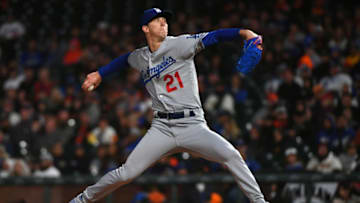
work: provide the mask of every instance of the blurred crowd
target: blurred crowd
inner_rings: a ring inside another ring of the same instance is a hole
[[[197,55],[195,60],[197,67],[200,93],[209,126],[228,140],[237,148],[253,172],[304,172],[309,171],[327,174],[337,172],[350,173],[360,170],[359,150],[360,143],[359,112],[360,92],[360,6],[356,1],[341,2],[326,0],[307,1],[303,0],[249,1],[221,0],[201,2],[197,1],[166,2],[160,1],[151,1],[147,3],[171,8],[176,16],[169,23],[169,35],[210,31],[220,28],[237,27],[250,28],[264,37],[264,50],[262,61],[248,77],[235,73],[235,61],[241,55],[242,39],[212,47]],[[141,82],[140,74],[130,68],[104,81],[95,92],[83,92],[80,87],[85,76],[120,55],[146,44],[139,26],[139,15],[147,4],[136,4],[138,12],[131,13],[124,11],[126,18],[116,17],[115,10],[108,6],[100,9],[110,9],[111,16],[94,12],[96,1],[87,1],[85,14],[70,11],[69,17],[76,15],[85,22],[77,20],[53,25],[51,19],[60,12],[53,8],[58,2],[51,0],[41,5],[49,8],[41,15],[46,29],[40,27],[38,21],[30,17],[35,11],[28,12],[20,13],[12,8],[21,3],[15,0],[3,0],[0,9],[0,53],[0,177],[19,176],[55,177],[78,174],[98,176],[117,167],[123,162],[149,128],[152,120],[151,101]],[[149,174],[192,174],[219,173],[228,171],[222,165],[204,160],[190,154],[182,153],[160,160],[156,165],[145,172]],[[319,200],[339,203],[360,197],[360,183],[334,183],[320,186],[315,194]],[[278,203],[301,195],[302,185],[273,185],[268,186],[267,196]],[[233,194],[236,187],[230,187],[222,192],[223,197],[210,192],[201,199],[187,200],[185,202],[220,201],[236,202]],[[65,1],[65,7],[72,8],[72,1]],[[106,0],[106,5],[117,4]],[[86,19],[94,19],[89,25]],[[196,192],[202,188],[196,184]],[[156,187],[151,191],[160,192]]]

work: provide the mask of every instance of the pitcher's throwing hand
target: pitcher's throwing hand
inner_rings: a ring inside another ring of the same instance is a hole
[[[102,79],[98,71],[88,74],[85,80],[82,85],[82,89],[86,91],[91,91],[95,89],[95,88],[99,86],[102,80]]]

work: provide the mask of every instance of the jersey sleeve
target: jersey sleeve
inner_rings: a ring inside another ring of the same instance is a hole
[[[141,66],[141,64],[140,64],[143,52],[143,48],[139,48],[141,49],[137,49],[130,53],[130,55],[129,55],[127,60],[129,65],[131,65],[129,66],[138,70],[140,70]]]
[[[189,34],[185,35],[181,35],[180,38],[182,39],[180,43],[176,43],[178,47],[183,47],[182,51],[184,56],[187,57],[193,56],[200,52],[203,49],[210,46],[221,42],[230,41],[235,39],[240,36],[239,34],[240,28],[228,28],[224,29],[221,29],[213,31],[190,35]]]
[[[180,48],[181,53],[180,53],[184,58],[188,58],[193,57],[198,53],[205,48],[204,43],[203,45],[202,39],[209,33],[205,32],[204,33],[180,35],[179,38],[180,39],[178,43],[177,43],[179,50]]]
[[[110,63],[100,68],[98,71],[101,77],[104,78],[111,74],[123,69],[129,65],[127,59],[128,61],[128,55],[129,57],[130,53],[126,53],[128,54],[124,54],[111,61]]]

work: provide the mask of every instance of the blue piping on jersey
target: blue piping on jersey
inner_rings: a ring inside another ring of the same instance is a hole
[[[240,36],[239,34],[240,28],[228,28],[226,29],[221,29],[210,32],[202,39],[202,41],[205,47],[207,47],[220,42],[229,41],[233,40]]]
[[[129,56],[131,52],[124,54],[118,57],[105,66],[101,67],[98,71],[101,77],[103,78],[115,72],[123,69],[124,68],[129,66],[128,59]]]
[[[143,80],[143,84],[145,85],[155,77],[159,78],[160,77],[160,73],[167,69],[168,68],[176,62],[176,60],[172,57],[170,56],[166,58],[165,57],[164,55],[163,60],[163,61],[159,64],[151,68],[147,68],[147,70],[146,71],[142,70],[141,72],[141,76]]]

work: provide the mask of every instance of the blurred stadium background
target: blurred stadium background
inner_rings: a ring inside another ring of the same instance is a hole
[[[66,202],[106,172],[119,166],[133,149],[149,127],[152,117],[149,97],[139,81],[139,73],[129,69],[104,82],[96,91],[89,93],[81,92],[80,85],[86,74],[106,64],[119,55],[144,45],[145,40],[139,26],[139,19],[143,11],[154,6],[172,10],[176,16],[169,25],[171,35],[200,32],[229,27],[240,27],[249,28],[263,35],[265,51],[261,62],[249,77],[241,77],[234,70],[236,60],[241,54],[242,40],[221,44],[205,50],[196,57],[200,92],[208,123],[211,128],[225,137],[238,149],[259,181],[263,191],[270,202],[285,202],[360,203],[360,162],[359,158],[360,134],[359,122],[360,82],[360,1],[302,0],[241,0],[174,1],[158,0],[102,0],[73,1],[67,0],[0,0],[0,203],[38,202]],[[183,153],[163,159],[133,183],[116,191],[101,202],[198,203],[234,203],[247,201],[223,166]]]

